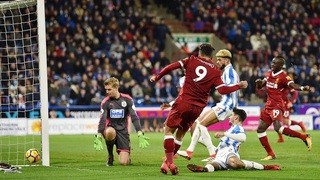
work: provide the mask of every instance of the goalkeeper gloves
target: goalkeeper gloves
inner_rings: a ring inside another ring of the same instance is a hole
[[[143,134],[140,130],[138,133],[139,143],[139,147],[141,148],[145,148],[150,145],[148,141],[149,139],[149,137],[144,136],[144,132]]]
[[[100,151],[101,150],[103,149],[102,140],[102,135],[101,134],[97,134],[96,137],[96,139],[94,141],[94,147],[95,149]]]

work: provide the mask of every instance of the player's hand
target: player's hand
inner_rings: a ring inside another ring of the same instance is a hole
[[[138,132],[139,144],[140,149],[141,148],[145,148],[150,145],[148,141],[149,139],[149,137],[144,136],[144,134],[140,131]]]
[[[246,81],[240,81],[239,85],[241,87],[239,88],[245,89],[243,88],[247,88],[248,84],[248,82]]]
[[[302,90],[305,91],[311,91],[311,90],[310,86],[306,85],[308,86],[301,86],[303,87]]]
[[[214,137],[218,139],[219,138],[224,136],[224,132],[216,132],[214,136]]]
[[[152,75],[150,78],[151,83],[152,82],[153,82],[157,81],[155,79],[156,75]]]
[[[261,89],[262,87],[263,81],[261,79],[257,79],[255,82],[256,84],[256,88]]]
[[[94,147],[95,149],[100,151],[101,150],[103,149],[102,140],[102,135],[101,134],[97,134],[95,139],[94,142]]]
[[[164,110],[170,108],[172,106],[168,103],[163,103],[161,106],[161,110]]]
[[[316,91],[314,87],[310,87],[310,91],[311,93],[315,93],[315,91]]]

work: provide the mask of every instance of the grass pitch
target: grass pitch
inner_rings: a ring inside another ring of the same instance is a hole
[[[199,144],[196,148],[193,158],[189,161],[181,157],[175,160],[175,164],[179,167],[180,173],[176,176],[160,174],[160,168],[164,154],[163,145],[163,133],[145,133],[149,137],[151,146],[145,149],[139,148],[137,134],[131,134],[131,138],[132,148],[131,153],[132,165],[128,166],[121,166],[115,156],[114,166],[106,167],[107,152],[105,148],[101,151],[95,151],[93,145],[94,135],[54,135],[50,136],[50,167],[36,166],[22,167],[21,174],[5,174],[0,170],[0,179],[16,179],[63,180],[67,179],[69,180],[128,179],[193,179],[238,179],[301,179],[319,179],[318,171],[320,167],[319,162],[320,157],[319,140],[320,131],[309,131],[313,138],[313,147],[311,151],[308,151],[304,143],[299,139],[295,138],[285,137],[285,143],[276,144],[277,134],[273,131],[267,131],[270,143],[278,158],[271,161],[261,161],[260,159],[265,157],[266,153],[261,145],[255,132],[247,132],[247,141],[241,145],[240,155],[242,159],[255,161],[264,164],[277,164],[282,167],[282,171],[268,171],[250,170],[228,171],[218,171],[211,173],[193,173],[186,168],[187,163],[192,163],[201,165],[205,164],[200,161],[208,156],[206,148]],[[181,150],[185,150],[189,144],[191,138],[188,132],[182,145]],[[213,139],[214,146],[218,144],[218,139]]]

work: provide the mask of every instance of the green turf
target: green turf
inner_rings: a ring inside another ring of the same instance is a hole
[[[207,179],[211,178],[218,179],[301,179],[320,179],[317,173],[320,167],[319,162],[320,157],[319,142],[320,131],[310,131],[313,137],[313,149],[309,151],[300,139],[285,137],[285,143],[277,144],[275,143],[277,136],[275,132],[269,130],[268,134],[271,145],[278,157],[277,160],[264,162],[259,160],[267,155],[262,147],[255,132],[247,132],[247,142],[241,146],[240,154],[242,159],[250,160],[265,164],[277,164],[282,167],[282,171],[265,171],[251,170],[229,171],[217,171],[213,173],[193,173],[186,168],[187,163],[204,164],[200,161],[208,156],[207,150],[199,144],[195,151],[193,159],[188,161],[180,157],[174,161],[179,168],[180,172],[178,176],[164,175],[159,172],[164,153],[163,148],[163,133],[145,133],[151,138],[150,142],[151,146],[146,149],[140,149],[138,146],[138,139],[135,133],[131,135],[132,147],[131,155],[132,165],[128,166],[121,166],[118,161],[115,161],[114,166],[106,167],[105,165],[107,154],[106,150],[96,151],[93,148],[94,135],[54,135],[50,136],[50,167],[35,166],[29,167],[23,167],[20,174],[5,174],[0,171],[0,179],[31,179],[60,180],[69,179],[73,180],[86,179],[92,179],[96,180],[101,179],[189,179]],[[181,149],[184,150],[189,145],[190,139],[190,134],[188,133],[185,138]],[[216,146],[219,140],[214,139],[213,141]]]

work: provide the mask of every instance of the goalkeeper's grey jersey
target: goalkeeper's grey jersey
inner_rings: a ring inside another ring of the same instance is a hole
[[[120,93],[120,98],[118,99],[107,97],[102,101],[101,106],[101,110],[100,119],[98,127],[98,133],[102,133],[106,126],[110,126],[112,127],[117,131],[122,131],[124,130],[128,132],[129,124],[129,115],[131,118],[131,120],[136,130],[137,131],[141,130],[140,120],[136,113],[134,103],[130,95]]]

